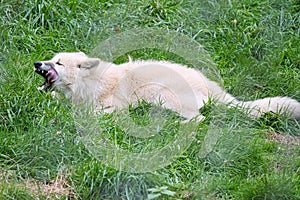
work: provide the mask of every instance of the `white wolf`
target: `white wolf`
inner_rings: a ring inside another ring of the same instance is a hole
[[[198,70],[181,65],[168,62],[156,61],[130,61],[126,63],[118,65],[103,61],[97,58],[90,58],[82,52],[74,53],[60,53],[56,55],[49,61],[40,61],[34,63],[34,70],[45,78],[45,83],[39,89],[44,91],[53,87],[61,91],[75,102],[89,101],[96,105],[96,109],[102,109],[106,112],[111,112],[116,109],[121,109],[142,99],[154,103],[161,102],[163,106],[177,112],[188,120],[196,117],[202,119],[199,109],[211,98],[221,103],[227,103],[233,106],[240,106],[249,109],[249,114],[255,117],[259,117],[267,112],[273,112],[281,114],[286,114],[296,119],[300,119],[300,103],[295,100],[288,97],[273,97],[244,102],[238,100],[224,90],[215,82],[210,80],[206,77]]]

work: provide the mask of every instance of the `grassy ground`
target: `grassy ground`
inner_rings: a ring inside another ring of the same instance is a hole
[[[236,109],[225,109],[218,107],[216,113],[213,104],[207,106],[203,111],[207,118],[200,126],[190,147],[169,165],[161,169],[146,173],[131,173],[119,171],[100,162],[89,153],[77,134],[70,103],[64,99],[53,99],[51,95],[38,92],[36,88],[42,84],[43,79],[33,72],[33,61],[51,58],[55,52],[68,51],[82,51],[89,53],[102,41],[114,35],[136,28],[163,28],[185,34],[203,45],[211,56],[223,79],[225,88],[239,98],[247,100],[270,96],[290,96],[300,101],[300,13],[300,0],[283,0],[173,1],[101,1],[49,1],[39,0],[25,1],[1,0],[0,13],[1,46],[0,64],[0,199],[63,199],[67,198],[84,199],[150,199],[156,197],[156,199],[300,199],[300,170],[299,123],[295,121],[270,114],[260,119],[249,119]],[[109,138],[120,146],[134,151],[144,145],[152,149],[161,147],[161,140],[168,142],[175,135],[168,129],[157,139],[142,142],[123,135],[118,126],[111,121],[112,115],[102,115],[100,125],[107,128]],[[181,60],[173,55],[157,50],[148,49],[130,53],[134,59],[158,59]],[[221,126],[214,147],[205,147],[212,121]],[[135,120],[139,123],[147,123],[147,118],[134,109]],[[169,124],[176,123],[175,118]]]

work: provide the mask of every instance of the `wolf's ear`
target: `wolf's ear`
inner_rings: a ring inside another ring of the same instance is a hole
[[[90,69],[90,68],[97,67],[100,63],[100,59],[96,58],[88,58],[77,67],[81,68]]]

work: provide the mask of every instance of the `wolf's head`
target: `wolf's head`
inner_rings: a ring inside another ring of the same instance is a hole
[[[78,75],[84,70],[92,68],[98,66],[100,62],[100,60],[96,58],[88,58],[84,53],[80,52],[73,53],[60,53],[54,56],[51,60],[47,61],[39,61],[34,63],[34,68],[35,72],[39,74],[45,78],[45,82],[38,90],[48,90],[53,88],[53,86],[57,86],[61,89],[66,91],[68,90],[72,90],[72,87],[75,83]]]

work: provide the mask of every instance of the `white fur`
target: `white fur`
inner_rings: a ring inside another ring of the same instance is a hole
[[[210,80],[203,75],[200,71],[178,64],[168,62],[156,61],[133,61],[129,57],[129,62],[124,64],[118,65],[102,61],[96,58],[89,58],[83,53],[61,53],[56,55],[52,60],[43,62],[53,62],[60,78],[55,83],[56,88],[62,91],[75,102],[89,101],[95,103],[98,109],[103,108],[105,112],[110,112],[116,109],[121,109],[127,106],[131,103],[136,103],[140,98],[152,102],[162,102],[164,106],[177,112],[189,120],[197,116],[202,117],[199,113],[199,109],[211,98],[216,100],[221,103],[229,103],[232,105],[241,106],[250,109],[250,116],[258,117],[267,112],[285,113],[296,119],[300,119],[300,103],[295,100],[288,97],[275,97],[243,102],[238,100],[228,93],[223,90],[217,83]],[[54,64],[58,62],[63,65]]]

